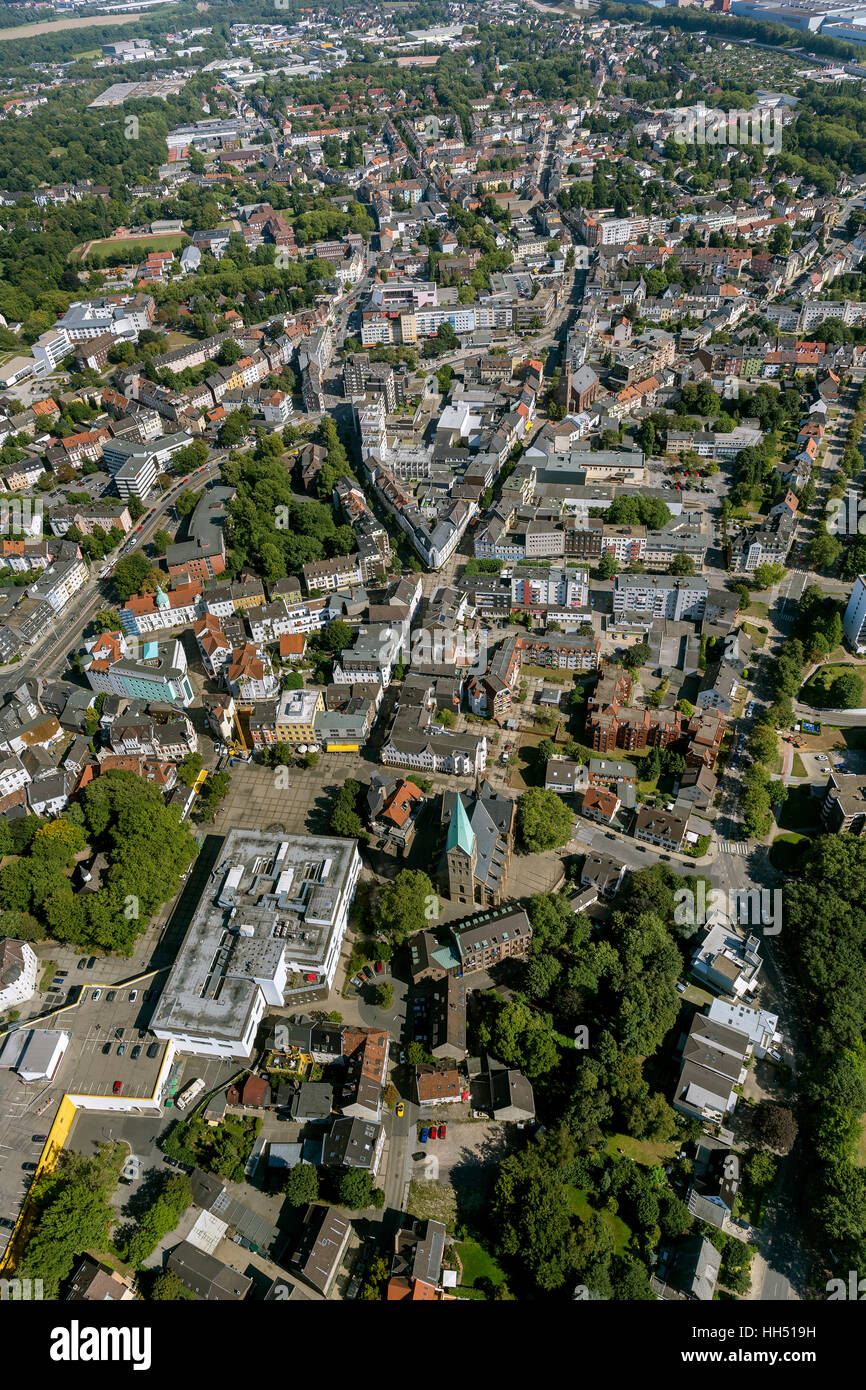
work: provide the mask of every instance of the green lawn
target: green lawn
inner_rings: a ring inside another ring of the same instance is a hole
[[[42,961],[42,973],[39,986],[40,990],[45,991],[48,989],[57,969],[56,961],[51,960]]]
[[[628,1247],[631,1236],[630,1228],[618,1215],[603,1209],[597,1213],[590,1203],[587,1192],[569,1185],[568,1191],[569,1205],[573,1215],[577,1216],[580,1220],[586,1220],[593,1214],[600,1215],[610,1229],[614,1243],[614,1254],[619,1255],[624,1253]]]
[[[607,1151],[614,1157],[618,1156],[618,1151],[622,1149],[625,1155],[646,1166],[651,1166],[669,1161],[681,1146],[677,1140],[669,1141],[640,1140],[624,1134],[616,1134],[608,1138],[606,1142]]]
[[[828,703],[830,687],[837,676],[853,673],[866,683],[866,663],[827,663],[814,672],[802,688],[798,697],[803,703],[819,708]]]
[[[479,1279],[486,1279],[495,1286],[503,1285],[506,1276],[495,1259],[475,1240],[469,1239],[455,1244],[455,1248],[459,1256],[463,1270],[460,1289],[468,1290],[473,1289]]]
[[[808,836],[792,833],[777,835],[770,846],[769,855],[771,864],[779,871],[788,873],[795,872],[801,858],[801,843],[809,840]]]
[[[762,603],[755,601],[750,601],[750,603],[740,610],[740,616],[760,617],[767,618],[769,613],[769,608],[767,604]]]
[[[762,647],[765,643],[767,635],[767,630],[754,624],[744,623],[743,629],[757,647]]]
[[[783,830],[802,832],[817,829],[819,822],[819,800],[812,796],[809,783],[789,787],[787,795],[780,812],[778,823]]]
[[[795,752],[792,763],[792,775],[796,777],[805,777],[807,773],[802,757]]]
[[[97,240],[92,242],[86,259],[88,263],[95,265],[102,264],[105,256],[115,253],[119,253],[129,260],[139,259],[147,250],[165,250],[176,251],[187,238],[182,234],[158,234],[137,238],[126,239],[120,238]],[[77,248],[70,253],[70,257],[80,258],[77,254],[81,248]]]
[[[521,676],[529,676],[543,679],[553,684],[571,685],[574,681],[574,672],[564,671],[558,668],[528,664],[521,667]]]

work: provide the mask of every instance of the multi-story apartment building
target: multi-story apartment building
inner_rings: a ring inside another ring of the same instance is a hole
[[[638,615],[679,621],[685,619],[697,621],[704,617],[709,589],[709,581],[700,577],[680,578],[664,575],[615,575],[613,597],[613,612],[615,619]]]
[[[517,608],[566,608],[575,609],[587,607],[589,591],[587,571],[563,568],[535,569],[527,567],[514,572],[511,583],[512,605]]]
[[[866,575],[857,575],[843,619],[843,631],[847,641],[855,653],[859,655],[866,651]]]

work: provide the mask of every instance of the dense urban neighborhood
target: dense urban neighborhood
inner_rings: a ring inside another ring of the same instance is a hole
[[[739,1306],[854,1298],[866,1265],[866,521],[866,5],[790,1],[455,0],[94,3],[0,4],[0,1254],[2,1297],[87,1302],[611,1301]]]

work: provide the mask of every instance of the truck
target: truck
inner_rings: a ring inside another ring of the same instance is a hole
[[[177,1109],[184,1110],[194,1101],[204,1088],[205,1084],[204,1079],[200,1078],[196,1078],[184,1088],[180,1095],[176,1098],[175,1103]]]

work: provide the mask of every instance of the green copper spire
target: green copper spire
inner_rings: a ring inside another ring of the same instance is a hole
[[[448,831],[446,846],[446,852],[456,847],[471,857],[475,840],[475,836],[460,794],[455,799],[455,805]]]

